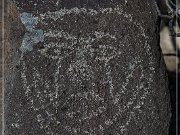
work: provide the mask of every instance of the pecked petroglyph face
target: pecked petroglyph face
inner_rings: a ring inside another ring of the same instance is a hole
[[[127,133],[128,129],[129,123],[133,121],[141,121],[137,114],[142,113],[142,108],[144,104],[146,96],[150,93],[153,77],[154,69],[152,59],[151,48],[149,44],[152,40],[145,33],[143,26],[135,20],[133,20],[133,15],[124,13],[123,8],[118,6],[114,8],[100,8],[99,10],[83,8],[60,9],[58,11],[42,13],[38,16],[40,18],[30,16],[30,20],[26,19],[27,22],[34,20],[29,29],[33,30],[32,25],[42,30],[36,30],[40,37],[37,42],[33,40],[33,45],[29,45],[25,40],[22,45],[29,53],[22,53],[22,57],[21,64],[23,69],[21,72],[21,78],[25,94],[29,102],[28,105],[36,114],[36,120],[39,124],[40,128],[45,130],[47,134],[52,134],[57,132],[52,130],[54,127],[58,127],[72,134],[102,134],[112,126],[115,125],[115,134],[122,134]],[[147,73],[142,64],[145,60],[134,52],[146,52],[149,71]],[[137,34],[133,34],[132,27],[137,30]],[[136,36],[135,42],[131,40],[132,36]],[[136,50],[137,46],[141,46],[142,50]],[[138,79],[133,77],[138,75]],[[98,118],[99,123],[95,123]],[[137,83],[130,83],[134,81]],[[146,39],[143,41],[140,39]]]

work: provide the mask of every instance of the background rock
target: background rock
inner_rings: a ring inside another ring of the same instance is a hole
[[[0,130],[1,128],[2,130],[2,102],[3,104],[2,95],[2,46],[0,46]],[[0,27],[2,28],[2,13],[0,16]],[[0,40],[2,44],[2,30],[1,28],[0,30]],[[0,10],[1,14],[3,9],[2,8],[2,3],[0,3]],[[0,135],[1,133],[1,129],[0,131]]]
[[[180,81],[178,78],[180,78],[179,67],[179,56],[180,42],[180,38],[178,37],[171,37],[170,35],[169,28],[168,24],[162,23],[161,26],[162,28],[160,32],[160,43],[162,51],[166,65],[167,71],[168,71],[169,89],[171,97],[172,113],[171,123],[170,130],[170,135],[176,135],[176,131],[177,125],[176,127],[177,120],[179,121],[176,116],[177,116],[177,106],[179,106],[178,100],[175,98],[180,97],[177,95],[178,93]],[[178,26],[174,27],[176,31],[176,32],[180,32],[180,30]]]
[[[176,65],[179,65],[179,59],[177,53],[176,55],[176,51],[175,47],[176,47],[178,51],[180,48],[180,38],[178,37],[174,39],[177,42],[173,43],[172,40],[172,36],[171,38],[168,26],[164,26],[161,31],[160,33],[161,39],[160,46],[161,44],[162,52],[163,52],[166,65],[168,71],[172,72],[176,72],[176,70],[177,70],[178,73],[179,71],[179,69],[177,69],[176,68]],[[175,29],[179,29],[178,27]]]
[[[3,40],[4,44],[4,60],[5,58],[4,65],[4,69],[5,79],[4,77],[5,83],[5,89],[10,90],[10,89],[13,90],[12,86],[11,85],[13,81],[14,73],[14,69],[16,65],[18,59],[17,54],[18,56],[17,51],[21,42],[22,36],[24,33],[24,27],[21,22],[20,19],[15,2],[10,0],[6,0],[4,4],[0,6],[4,6],[4,20],[1,20],[1,29],[2,27],[2,21],[4,21],[4,40],[1,34],[1,39]],[[0,113],[2,117],[2,110],[3,98],[1,94],[3,93],[2,85],[0,84],[1,89],[0,94],[0,100],[1,98],[0,106],[1,108]],[[8,105],[11,101],[9,96],[10,92],[9,90],[7,94],[5,90],[5,96],[6,100],[5,100],[4,104],[8,103]],[[1,56],[0,57],[1,62],[0,66],[2,63],[2,45],[0,51]],[[6,121],[1,121],[4,120],[0,116],[1,124],[6,122]],[[2,132],[2,125],[0,125],[0,128]],[[5,117],[5,120],[8,116],[8,113]],[[1,71],[2,71],[2,65],[0,70]],[[2,77],[2,73],[1,72],[1,77]],[[0,82],[1,83],[2,83],[2,79]],[[0,33],[2,34],[2,30]]]

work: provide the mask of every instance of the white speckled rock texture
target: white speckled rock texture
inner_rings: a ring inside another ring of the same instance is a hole
[[[21,0],[17,0],[18,10],[23,14],[31,14],[27,19],[33,30],[25,30],[29,33],[29,37],[25,36],[21,41],[22,42],[27,39],[33,39],[28,41],[27,44],[31,43],[31,49],[22,50],[26,45],[18,45],[19,49],[14,53],[17,57],[16,64],[12,65],[13,78],[7,78],[6,88],[6,127],[5,134],[8,135],[168,135],[168,130],[170,118],[170,103],[167,85],[167,77],[164,62],[160,52],[159,45],[158,24],[157,15],[153,10],[153,4],[151,0],[144,0],[140,2],[136,0],[127,1],[123,0],[50,0],[52,1],[40,0],[29,1]],[[36,36],[32,35],[34,30],[43,31],[43,37],[36,41]],[[32,23],[33,17],[38,19],[38,23]]]

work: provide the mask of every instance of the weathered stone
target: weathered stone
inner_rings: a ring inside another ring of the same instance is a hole
[[[21,47],[19,45],[19,51],[12,55],[20,56],[15,59],[20,65],[15,64],[10,67],[17,67],[12,70],[14,77],[7,78],[6,89],[6,110],[5,108],[6,127],[5,134],[12,135],[29,134],[46,135],[44,134],[57,135],[126,135],[168,135],[168,131],[170,116],[170,108],[169,97],[165,67],[159,48],[159,41],[157,21],[157,15],[153,10],[152,1],[146,0],[140,2],[137,0],[130,1],[108,0],[91,1],[52,0],[50,1],[40,0],[36,2],[17,0],[22,20],[26,27],[26,33],[23,39]]]
[[[179,57],[176,53],[176,49],[178,53],[179,49],[180,51],[180,38],[177,38],[169,36],[170,35],[169,28],[166,26],[165,25],[162,29],[160,34],[161,38],[160,43],[162,49],[163,55],[164,53],[164,58],[168,71],[175,72],[177,71],[178,73],[180,70],[180,69],[176,69],[177,67],[175,66],[180,64],[179,61]],[[177,26],[176,29],[180,31],[180,30]],[[174,43],[173,41],[174,39]]]
[[[3,129],[2,128],[2,109],[3,111],[2,106],[3,101],[2,98],[3,100],[2,95],[3,95],[2,92],[2,72],[3,74],[2,69],[2,46],[1,44],[0,46],[0,129]],[[0,16],[0,26],[2,29],[2,15],[1,13]],[[0,30],[0,39],[2,45],[2,30],[1,28]],[[2,14],[2,9],[3,11],[2,7],[2,3],[0,3],[0,11]],[[1,135],[1,130],[0,131],[0,135]]]
[[[3,2],[5,2],[3,6],[4,6],[4,19],[2,20],[4,25],[3,31],[2,31],[4,36],[3,37],[1,36],[4,43],[2,48],[4,52],[3,60],[4,59],[5,59],[4,63],[2,63],[4,67],[4,70],[5,78],[1,78],[5,80],[5,96],[4,93],[2,90],[3,90],[4,86],[2,86],[0,93],[3,93],[0,98],[1,100],[0,105],[1,105],[0,115],[1,113],[1,119],[0,117],[1,122],[4,126],[2,126],[2,124],[0,128],[2,132],[3,129],[4,131],[4,127],[6,125],[6,121],[8,119],[9,115],[6,110],[5,113],[5,118],[3,119],[2,118],[4,112],[2,111],[5,109],[9,110],[8,108],[11,103],[11,91],[13,90],[13,86],[14,76],[16,74],[15,67],[20,55],[19,56],[17,50],[18,50],[21,43],[22,36],[25,30],[23,25],[20,20],[20,18],[18,14],[16,5],[14,1],[10,0],[6,0]],[[3,97],[4,95],[6,99],[4,103],[2,96]],[[4,104],[6,104],[5,107],[5,108],[1,106]],[[12,108],[12,112],[13,114],[13,110]],[[5,119],[5,121],[3,121],[4,119]],[[2,27],[2,22],[1,25]]]
[[[3,104],[2,98],[2,94],[3,96],[2,91],[2,48],[0,45],[0,130],[1,128],[2,130],[2,102]],[[1,20],[0,22],[0,26],[2,26],[1,24]],[[1,133],[1,129],[0,131],[0,135]],[[1,33],[0,36],[2,36]],[[2,41],[1,38],[0,41]],[[1,27],[1,28],[2,28],[3,27]],[[0,32],[1,32],[1,31],[0,30]]]

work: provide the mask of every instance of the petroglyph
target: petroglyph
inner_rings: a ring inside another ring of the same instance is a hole
[[[58,11],[53,12],[49,12],[42,14],[40,14],[41,18],[44,19],[53,19],[55,21],[58,19],[64,19],[62,18],[66,15],[72,15],[81,14],[90,15],[105,14],[110,14],[115,13],[122,14],[122,10],[123,12],[122,8],[119,7],[115,8],[100,8],[99,11],[92,9],[80,8],[74,7],[76,8],[68,9],[65,8]]]
[[[119,33],[112,33],[99,30],[88,32],[86,34],[78,36],[72,32],[62,29],[55,30],[53,29],[44,30],[44,40],[37,40],[42,42],[43,48],[34,50],[34,53],[37,53],[42,58],[53,63],[51,71],[51,80],[46,76],[42,70],[48,68],[46,64],[41,66],[43,67],[35,66],[32,68],[28,67],[27,61],[23,60],[23,55],[21,63],[23,68],[21,71],[21,77],[26,97],[28,98],[30,107],[36,114],[36,119],[39,124],[41,129],[45,130],[47,134],[54,134],[51,125],[57,125],[72,134],[78,134],[82,133],[89,134],[103,134],[111,125],[116,124],[120,131],[116,131],[120,134],[124,134],[127,133],[128,127],[132,120],[139,119],[135,114],[135,110],[141,112],[141,106],[145,103],[145,98],[150,92],[153,75],[154,71],[151,50],[149,43],[151,39],[146,35],[143,26],[139,23],[133,20],[133,15],[124,13],[122,7],[110,8],[101,8],[98,10],[74,7],[76,8],[68,9],[64,8],[54,12],[48,12],[40,15],[40,19],[37,23],[37,18],[30,24],[48,24],[55,21],[64,20],[66,16],[84,15],[85,16],[108,15],[106,14],[119,15],[127,19],[134,28],[135,26],[139,33],[137,36],[147,40],[144,42],[132,43],[126,38],[119,38]],[[139,56],[134,57],[125,55],[123,48],[140,45],[144,47],[148,56],[150,73],[147,74],[141,64],[142,60]],[[115,60],[122,58],[130,60],[124,64],[116,64]],[[116,66],[119,71],[122,68],[127,68],[125,73],[116,72]],[[93,124],[89,122],[98,119],[102,123]],[[137,79],[137,84],[131,83],[133,79]],[[139,72],[139,78],[132,77]],[[121,117],[127,118],[119,122],[118,122]],[[69,119],[73,124],[64,122]],[[128,103],[124,103],[125,98],[128,98]],[[99,71],[96,70],[96,64],[98,65]],[[32,50],[31,45],[27,45],[31,48],[26,50]],[[37,62],[35,57],[31,60]],[[119,75],[124,73],[124,78]],[[82,127],[85,131],[80,131]],[[32,43],[38,43],[33,40]],[[81,124],[81,128],[77,126]],[[121,83],[116,83],[115,80]],[[144,83],[149,82],[148,85]],[[31,26],[29,29],[33,29]],[[132,87],[134,89],[128,89]],[[139,99],[136,97],[142,97]]]

